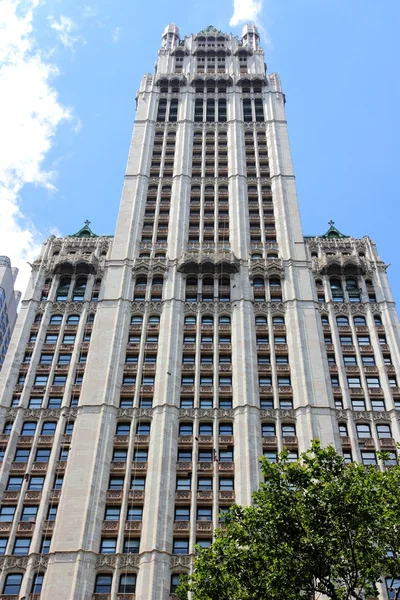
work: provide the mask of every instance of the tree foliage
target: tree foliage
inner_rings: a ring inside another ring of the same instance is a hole
[[[244,507],[233,505],[225,515],[225,528],[217,531],[211,548],[200,549],[195,559],[193,574],[188,578],[184,578],[177,591],[179,599],[187,599],[189,591],[194,600],[303,600],[321,593],[334,600],[360,600],[377,595],[376,583],[385,575],[400,573],[399,555],[400,501],[400,467],[398,463],[385,471],[355,463],[348,465],[332,446],[322,448],[319,441],[314,441],[310,450],[302,454],[297,462],[289,462],[287,450],[281,453],[276,464],[261,458],[265,482],[253,496],[253,505]]]

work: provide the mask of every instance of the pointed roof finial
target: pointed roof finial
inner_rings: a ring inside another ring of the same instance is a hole
[[[319,237],[324,238],[345,238],[350,237],[341,233],[338,229],[334,227],[334,223],[336,223],[332,220],[330,220],[329,223],[330,226],[327,232],[321,236]]]
[[[89,226],[91,222],[87,218],[84,222],[84,226],[76,233],[69,236],[70,237],[75,237],[79,238],[86,237],[98,237],[97,235],[93,233]]]

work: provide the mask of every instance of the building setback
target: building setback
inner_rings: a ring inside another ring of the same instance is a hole
[[[88,221],[76,235],[48,239],[35,263],[0,380],[2,448],[0,531],[0,598],[55,600],[167,600],[173,597],[180,573],[189,571],[195,544],[208,546],[225,510],[231,503],[248,504],[261,479],[258,459],[263,453],[273,461],[285,445],[294,461],[315,437],[335,446],[348,460],[381,465],[375,452],[383,448],[394,453],[399,434],[400,391],[397,381],[400,365],[398,321],[384,265],[371,239],[344,236],[332,223],[324,236],[305,238],[302,233],[280,79],[267,73],[256,27],[247,24],[240,39],[209,28],[181,40],[177,26],[169,25],[164,31],[155,74],[144,75],[137,98],[137,109],[115,237],[95,236]]]
[[[20,292],[14,290],[14,284],[19,271],[16,267],[12,268],[10,259],[6,256],[0,256],[0,369],[1,371],[9,344],[14,326],[16,321],[18,304],[21,296]]]

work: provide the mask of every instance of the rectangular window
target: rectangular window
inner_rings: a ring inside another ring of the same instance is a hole
[[[10,476],[8,480],[7,488],[6,489],[10,491],[20,491],[22,486],[23,481],[23,477],[21,476]]]
[[[213,99],[207,99],[206,112],[206,121],[209,122],[214,122],[215,120],[215,100]]]
[[[115,538],[103,538],[101,541],[100,549],[100,553],[105,554],[115,554],[116,550],[117,539]]]
[[[138,449],[134,451],[134,453],[133,460],[136,462],[147,462],[148,458],[148,450],[146,449]]]
[[[64,334],[63,338],[62,343],[65,344],[73,345],[75,342],[76,336],[72,334]]]
[[[224,99],[219,99],[218,102],[218,121],[221,122],[226,122],[227,120],[227,107],[226,100]]]
[[[29,408],[38,409],[40,409],[42,406],[43,398],[30,398],[29,403]]]
[[[175,538],[173,541],[173,554],[177,555],[178,554],[188,554],[189,552],[189,539],[183,538]]]
[[[259,122],[263,122],[264,120],[264,110],[263,103],[262,99],[255,99],[254,103],[255,105],[255,111],[256,121]]]
[[[243,99],[243,118],[245,122],[251,122],[252,120],[252,111],[251,100],[249,99]]]
[[[29,482],[28,489],[30,490],[41,491],[43,488],[45,478],[42,476],[31,476]]]
[[[17,448],[15,453],[14,462],[20,462],[24,463],[28,462],[30,451],[30,449],[25,449]]]
[[[130,521],[140,521],[142,520],[143,508],[142,506],[132,506],[134,507],[129,507],[127,513],[127,520]]]
[[[131,488],[129,489],[138,490],[144,490],[145,488],[145,477],[141,477],[133,476],[131,479]]]
[[[16,538],[15,541],[13,552],[14,555],[26,555],[30,552],[29,551],[31,540],[31,538]]]
[[[196,99],[195,102],[195,110],[194,121],[197,122],[203,122],[203,100],[201,99]]]
[[[3,506],[1,507],[0,508],[0,522],[12,522],[13,520],[16,508],[15,506]]]
[[[127,554],[131,553],[134,554],[139,553],[140,539],[138,538],[125,538],[124,541],[124,547],[123,552]]]
[[[8,538],[0,538],[0,556],[2,556],[6,553],[6,549],[8,541]]]
[[[38,506],[24,506],[21,515],[20,520],[22,521],[31,522],[35,522],[38,510]]]
[[[380,388],[380,381],[379,377],[366,377],[367,385],[368,388]]]
[[[156,119],[158,122],[165,121],[166,116],[167,104],[167,100],[165,99],[160,99],[158,107],[157,117]]]
[[[168,120],[171,122],[175,122],[177,121],[178,113],[178,99],[171,99],[170,103],[169,118]]]
[[[36,453],[35,460],[35,462],[41,462],[46,463],[49,461],[51,450],[49,449],[38,449]]]
[[[48,375],[37,375],[35,376],[34,385],[37,386],[46,386],[48,381]]]

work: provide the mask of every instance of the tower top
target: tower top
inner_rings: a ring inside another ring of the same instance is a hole
[[[171,50],[179,44],[180,37],[180,33],[179,29],[176,25],[172,23],[167,25],[164,30],[162,37],[162,47]]]
[[[260,37],[257,28],[254,24],[248,23],[243,27],[242,32],[242,38],[243,46],[247,46],[250,50],[256,50],[259,46]]]

